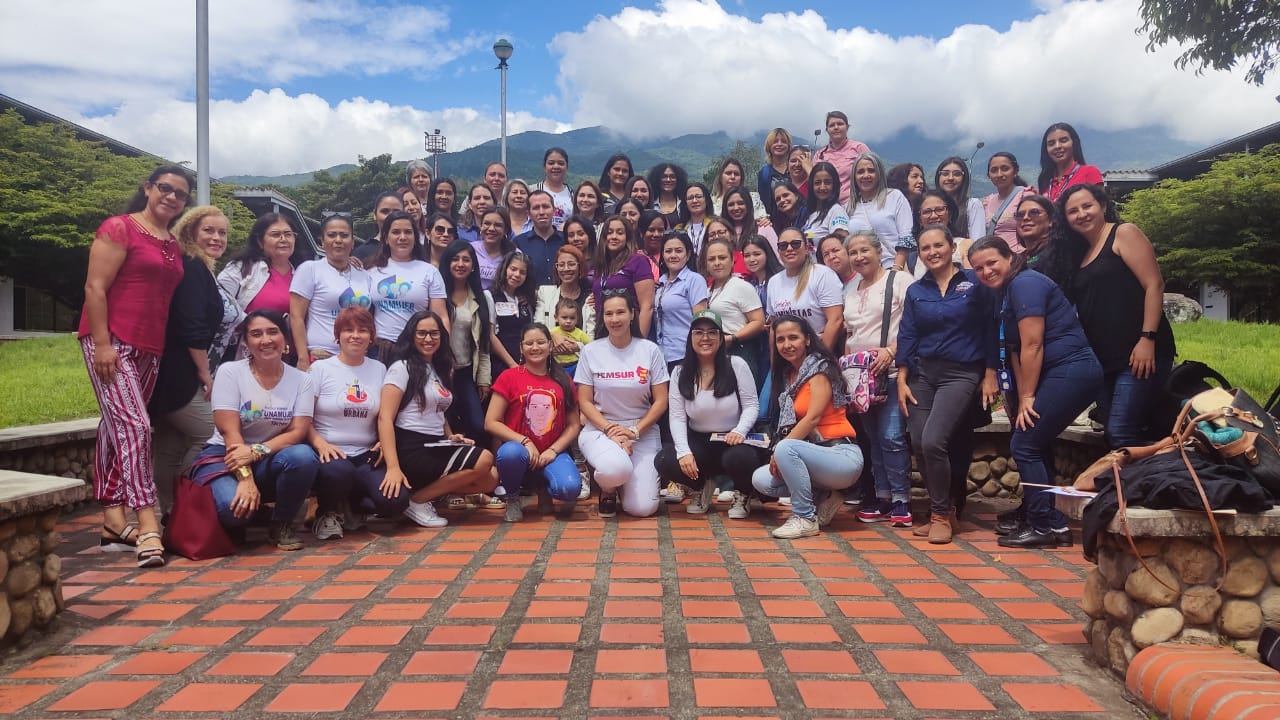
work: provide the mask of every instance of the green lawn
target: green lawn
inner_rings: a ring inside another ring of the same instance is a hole
[[[1194,323],[1173,324],[1179,360],[1191,359],[1202,361],[1222,374],[1234,385],[1243,388],[1260,403],[1265,402],[1280,382],[1280,325],[1270,325],[1202,320]]]
[[[77,339],[71,334],[52,337],[0,343],[0,416],[0,428],[97,416],[98,409]]]

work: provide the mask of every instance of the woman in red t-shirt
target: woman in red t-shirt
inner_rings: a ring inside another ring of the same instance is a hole
[[[532,324],[521,332],[520,350],[523,362],[499,375],[493,386],[485,423],[485,430],[502,443],[497,448],[495,464],[506,503],[505,519],[509,522],[522,521],[521,490],[527,481],[545,479],[545,485],[538,483],[539,513],[548,514],[553,510],[552,498],[568,502],[578,499],[581,483],[577,466],[568,451],[578,435],[581,425],[572,381],[552,356],[552,339],[550,331],[542,324]]]
[[[126,207],[126,214],[109,218],[100,225],[90,249],[84,305],[78,332],[84,358],[101,412],[94,467],[95,498],[103,505],[103,525],[100,544],[104,550],[136,551],[138,567],[161,567],[165,561],[155,506],[157,499],[152,464],[151,427],[145,410],[155,385],[164,342],[170,300],[184,273],[180,245],[169,230],[185,208],[193,185],[188,171],[178,166],[161,166],[144,182]],[[127,504],[136,512],[138,528],[129,525],[123,507]]]
[[[1086,164],[1080,138],[1074,127],[1066,123],[1056,123],[1048,127],[1043,136],[1040,156],[1041,169],[1037,182],[1040,194],[1056,202],[1068,187],[1083,184],[1102,184],[1104,179],[1098,167]]]

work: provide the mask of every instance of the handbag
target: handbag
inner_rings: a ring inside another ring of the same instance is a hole
[[[201,458],[187,471],[181,474],[175,482],[173,506],[163,532],[163,543],[166,549],[192,560],[204,560],[231,555],[236,552],[236,548],[219,521],[216,506],[210,486],[197,483],[191,478],[197,467],[221,461],[220,457]]]
[[[839,365],[850,395],[850,409],[857,413],[864,413],[887,400],[889,388],[888,372],[877,374],[870,371],[879,354],[879,350],[874,349],[843,355],[839,361]],[[893,285],[895,270],[890,270],[886,282],[881,338],[879,348],[887,347],[892,301]]]
[[[1280,498],[1280,444],[1274,419],[1243,389],[1228,389],[1215,388],[1196,394],[1189,402],[1194,419],[1188,422],[1192,440],[1201,452],[1225,464],[1229,464],[1244,470],[1274,498]]]

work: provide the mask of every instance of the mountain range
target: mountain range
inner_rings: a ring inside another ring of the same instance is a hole
[[[699,177],[729,151],[739,139],[756,148],[762,148],[765,132],[742,139],[720,132],[636,141],[628,139],[605,127],[597,126],[556,134],[532,131],[508,137],[508,177],[520,177],[532,181],[541,179],[543,151],[552,146],[564,147],[570,158],[570,176],[596,179],[609,156],[620,151],[628,154],[637,170],[644,170],[661,161],[675,162],[685,168],[691,177]],[[920,162],[929,174],[943,158],[954,155],[967,158],[974,154],[974,196],[990,191],[983,171],[990,154],[1003,149],[1019,157],[1023,177],[1033,184],[1038,171],[1040,136],[981,138],[985,146],[977,151],[974,142],[932,139],[914,127],[908,127],[889,138],[869,144],[888,166],[901,162]],[[1162,128],[1155,127],[1118,131],[1103,131],[1078,126],[1087,162],[1105,170],[1143,170],[1198,150],[1204,146],[1174,139]],[[441,154],[438,159],[440,174],[473,179],[482,177],[486,165],[500,157],[500,142],[496,139],[462,151]],[[221,178],[226,182],[244,185],[273,184],[288,188],[311,181],[312,172],[277,176],[232,176]],[[335,175],[355,167],[349,163],[325,169]],[[796,142],[814,143],[812,134],[796,135]]]

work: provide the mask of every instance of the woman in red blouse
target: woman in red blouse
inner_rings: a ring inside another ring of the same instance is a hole
[[[1100,169],[1091,165],[1086,165],[1079,135],[1071,125],[1066,123],[1055,123],[1046,130],[1042,139],[1041,154],[1041,169],[1037,184],[1040,193],[1055,203],[1068,186],[1084,184],[1100,184],[1104,181]]]

